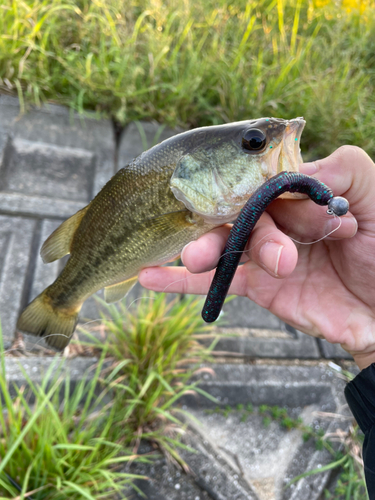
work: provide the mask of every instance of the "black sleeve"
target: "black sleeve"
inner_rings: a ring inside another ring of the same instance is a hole
[[[358,424],[365,436],[363,447],[363,456],[366,482],[370,500],[375,500],[375,363],[374,363],[359,373],[345,388],[345,396],[349,406]]]

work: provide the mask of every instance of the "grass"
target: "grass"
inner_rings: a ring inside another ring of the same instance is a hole
[[[14,386],[12,392],[6,379],[5,367],[3,361],[0,376],[0,387],[2,399],[0,403],[0,498],[44,500],[93,500],[117,498],[120,492],[131,485],[134,476],[117,469],[132,459],[139,458],[130,453],[119,443],[109,441],[109,432],[115,417],[115,406],[106,400],[108,389],[98,391],[98,379],[102,366],[104,356],[98,364],[95,374],[91,379],[83,378],[73,390],[68,375],[60,370],[58,357],[51,365],[41,385],[34,384],[24,371],[27,387]]]
[[[304,115],[308,122],[301,146],[309,157],[328,154],[339,145],[350,143],[360,145],[375,157],[374,131],[375,127],[375,12],[373,0],[241,0],[234,3],[225,0],[198,2],[187,0],[137,0],[128,3],[116,0],[0,0],[0,89],[18,94],[23,105],[51,100],[68,105],[79,111],[94,110],[124,124],[132,120],[155,119],[162,123],[187,127],[209,125],[267,115],[289,118]]]
[[[199,337],[211,331],[213,327],[205,324],[200,314],[203,303],[202,299],[188,298],[167,301],[167,294],[149,292],[132,310],[124,301],[119,306],[107,304],[99,299],[106,312],[103,316],[103,324],[107,332],[107,344],[103,344],[86,331],[87,335],[99,351],[105,350],[112,360],[111,373],[106,381],[116,395],[115,414],[116,421],[113,426],[114,434],[122,433],[122,442],[136,453],[141,439],[146,439],[154,443],[185,469],[186,465],[178,453],[178,447],[185,447],[178,438],[183,432],[184,425],[179,416],[184,412],[175,405],[181,397],[200,393],[215,400],[190,381],[194,374],[203,370],[198,365],[203,361],[209,359],[210,348],[205,348],[198,341]],[[124,426],[128,432],[123,433]]]
[[[70,383],[69,375],[59,369],[59,357],[51,366],[40,385],[33,383],[24,371],[27,387],[13,387],[14,396],[6,380],[4,357],[1,358],[0,379],[0,499],[65,500],[97,500],[124,497],[124,488],[131,487],[136,476],[124,471],[127,462],[137,460],[149,461],[154,456],[138,456],[137,451],[141,440],[147,440],[187,472],[188,468],[180,455],[179,449],[190,449],[180,441],[185,426],[181,417],[185,412],[175,404],[183,395],[206,394],[189,380],[197,371],[197,363],[208,359],[209,350],[198,343],[199,336],[210,330],[198,314],[202,306],[202,300],[190,299],[167,301],[166,294],[152,294],[151,299],[143,299],[132,310],[124,303],[118,307],[106,305],[107,319],[103,319],[103,326],[108,332],[108,341],[104,344],[87,334],[95,343],[88,344],[96,350],[99,360],[92,377],[85,376],[74,388]]]

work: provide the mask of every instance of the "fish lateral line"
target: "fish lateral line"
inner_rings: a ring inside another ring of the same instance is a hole
[[[282,194],[286,192],[298,192],[308,195],[310,199],[320,206],[328,206],[327,214],[341,216],[346,214],[349,209],[349,202],[341,196],[334,197],[332,190],[317,179],[301,173],[283,171],[267,181],[254,192],[241,211],[231,230],[222,255],[219,262],[202,310],[202,317],[207,324],[213,322],[218,318],[238,266],[242,253],[255,226],[263,213],[272,202]]]

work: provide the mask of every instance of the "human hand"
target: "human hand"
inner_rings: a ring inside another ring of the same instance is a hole
[[[308,199],[298,200],[277,200],[270,205],[257,224],[248,243],[242,259],[244,265],[239,267],[228,293],[247,297],[299,330],[334,343],[338,343],[353,356],[359,367],[363,369],[375,361],[375,165],[363,150],[349,145],[340,148],[327,158],[300,166],[301,172],[315,177],[329,186],[336,196],[342,196],[348,199],[351,211],[341,218],[342,225],[335,233],[321,241],[311,245],[295,244],[288,236],[303,242],[313,241],[320,238],[338,226],[338,220],[326,214],[326,208],[318,206]],[[215,269],[231,228],[228,224],[215,229],[185,247],[182,253],[182,259],[186,267],[146,268],[140,273],[139,280],[144,287],[159,291],[201,294],[207,294]]]

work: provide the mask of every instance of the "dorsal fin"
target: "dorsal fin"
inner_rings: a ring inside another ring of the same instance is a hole
[[[49,263],[61,258],[70,253],[70,248],[73,237],[76,230],[80,224],[89,206],[86,206],[61,224],[47,239],[42,246],[40,253],[44,263]]]

